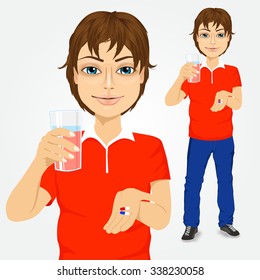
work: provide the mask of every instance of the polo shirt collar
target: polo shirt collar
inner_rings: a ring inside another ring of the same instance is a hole
[[[210,69],[207,64],[205,59],[201,64],[201,67],[199,68],[204,68],[202,67],[208,68],[211,72],[218,68],[225,68],[225,67],[224,63],[220,60],[219,59],[219,63],[214,69]]]
[[[117,136],[113,139],[107,144],[105,144],[102,140],[96,133],[93,126],[91,128],[89,127],[84,130],[84,133],[82,137],[82,144],[86,139],[91,138],[93,138],[100,142],[105,148],[109,146],[117,141],[122,139],[126,139],[130,140],[135,141],[135,139],[133,135],[133,132],[127,129],[122,129],[118,136]]]

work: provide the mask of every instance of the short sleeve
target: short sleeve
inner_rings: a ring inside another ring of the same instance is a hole
[[[43,174],[41,179],[40,186],[40,187],[44,189],[50,194],[51,198],[47,205],[48,206],[52,204],[56,197],[56,187],[57,189],[56,183],[56,179],[54,165],[50,165]]]
[[[162,143],[160,139],[157,138],[153,138],[153,142],[150,148],[148,162],[149,163],[150,181],[151,182],[158,180],[166,179],[170,179],[170,173],[168,165],[168,163],[165,151]]]
[[[189,84],[186,79],[182,84],[181,89],[186,95],[185,98],[189,95]]]
[[[237,87],[242,86],[242,84],[239,72],[237,68],[235,67],[233,67],[233,71],[231,77],[232,87]]]

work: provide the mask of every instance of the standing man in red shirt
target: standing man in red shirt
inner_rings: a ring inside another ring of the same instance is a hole
[[[58,239],[60,250],[60,259],[150,259],[150,228],[162,229],[169,223],[171,207],[169,184],[170,177],[166,155],[161,141],[155,137],[125,130],[121,125],[121,116],[134,108],[144,91],[149,75],[149,70],[152,66],[149,61],[149,44],[147,32],[141,22],[131,14],[120,12],[95,12],[85,17],[79,24],[70,38],[69,53],[65,64],[67,77],[72,93],[82,109],[87,111],[95,117],[95,126],[86,128],[82,141],[82,169],[71,172],[61,172],[54,169],[53,162],[70,160],[78,149],[73,143],[58,136],[75,137],[71,131],[61,128],[50,131],[42,138],[35,158],[24,176],[11,194],[7,204],[7,213],[10,219],[17,221],[31,218],[37,215],[46,205],[51,205],[55,198],[61,210],[58,224]]]
[[[232,115],[232,109],[240,109],[242,101],[242,95],[240,75],[236,67],[224,64],[220,61],[219,57],[225,53],[230,44],[232,37],[232,23],[230,15],[224,9],[218,8],[206,8],[200,12],[194,22],[193,39],[198,50],[202,54],[206,57],[206,61],[201,64],[200,69],[200,82],[194,83],[190,83],[186,80],[197,75],[197,71],[192,63],[188,63],[183,66],[177,79],[167,94],[165,100],[167,105],[171,106],[179,103],[188,96],[190,100],[189,114],[190,118],[189,134],[190,138],[187,159],[187,169],[184,198],[184,223],[186,227],[185,231],[182,237],[183,240],[189,240],[193,239],[198,230],[200,211],[200,193],[204,175],[208,160],[211,154],[213,154],[218,182],[218,196],[217,200],[220,212],[219,215],[219,228],[232,236],[238,236],[239,232],[233,227],[234,202],[233,191],[233,181],[232,170],[234,151]]]

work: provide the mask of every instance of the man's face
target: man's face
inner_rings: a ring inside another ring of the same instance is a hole
[[[132,53],[124,46],[120,53],[115,58],[116,48],[116,44],[112,49],[108,51],[110,45],[110,41],[99,44],[99,58],[96,53],[91,53],[86,43],[81,49],[78,56],[77,71],[74,68],[74,80],[78,87],[79,96],[84,104],[94,112],[96,116],[107,117],[114,117],[119,115],[130,108],[137,99],[140,91],[140,84],[142,84],[144,80],[144,71],[140,71],[140,62],[135,70],[134,68],[134,62]]]
[[[205,54],[207,58],[212,58],[219,57],[226,50],[230,38],[229,35],[225,34],[224,26],[220,25],[217,27],[212,22],[208,24],[208,28],[202,24],[199,27],[197,38],[198,46],[199,44],[199,49]]]

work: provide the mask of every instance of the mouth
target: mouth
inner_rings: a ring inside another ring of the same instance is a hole
[[[206,50],[211,52],[215,52],[219,49],[217,48],[207,48],[206,46]]]
[[[112,96],[114,97],[97,96],[91,96],[95,99],[100,103],[103,105],[109,106],[114,105],[122,98],[124,97],[122,96],[117,96],[119,97]]]

